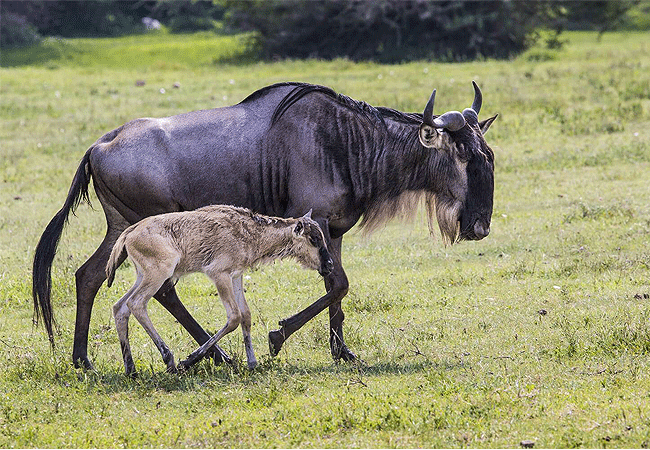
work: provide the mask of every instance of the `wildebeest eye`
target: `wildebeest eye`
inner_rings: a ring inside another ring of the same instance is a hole
[[[471,153],[468,149],[466,145],[463,143],[461,143],[456,146],[457,148],[457,154],[459,159],[463,162],[468,162],[471,158]]]

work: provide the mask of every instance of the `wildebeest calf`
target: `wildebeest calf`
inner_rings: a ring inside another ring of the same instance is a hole
[[[224,327],[184,361],[179,364],[179,368],[186,368],[203,357],[220,338],[234,330],[241,323],[249,369],[257,365],[251,342],[251,314],[243,294],[241,275],[244,270],[279,258],[294,257],[304,268],[318,270],[322,276],[331,272],[333,264],[320,227],[311,217],[311,211],[299,219],[270,217],[254,213],[247,209],[215,204],[192,211],[169,213],[149,217],[129,227],[121,234],[112,250],[106,269],[108,285],[112,284],[116,269],[128,255],[135,267],[137,274],[136,284],[113,306],[113,313],[120,342],[127,376],[136,373],[128,339],[128,320],[131,312],[152,338],[170,372],[177,371],[173,355],[154,327],[147,313],[146,307],[149,300],[167,281],[174,283],[182,275],[202,271],[214,282],[227,313],[227,321]]]

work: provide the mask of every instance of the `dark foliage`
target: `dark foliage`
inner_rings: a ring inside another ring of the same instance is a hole
[[[229,11],[228,20],[236,28],[257,30],[260,34],[264,58],[289,57],[296,58],[315,57],[328,59],[343,56],[356,60],[369,59],[384,62],[392,62],[424,58],[443,60],[463,60],[486,56],[504,58],[526,49],[530,32],[548,18],[550,12],[557,9],[552,3],[539,2],[487,1],[482,2],[462,1],[448,1],[442,2],[419,0],[392,1],[388,0],[318,0],[306,2],[298,0],[259,1],[241,2],[225,1]]]
[[[2,14],[12,13],[21,15],[43,35],[67,37],[117,36],[141,30],[140,20],[146,13],[146,3],[151,3],[152,7],[156,2],[140,2],[107,0],[85,1],[59,1],[34,0],[26,1],[4,0],[0,3],[2,10]]]
[[[173,32],[189,32],[219,28],[219,21],[223,20],[231,31],[256,31],[263,58],[324,58],[346,57],[355,60],[373,60],[381,62],[395,62],[419,59],[458,61],[487,57],[506,58],[521,52],[543,36],[548,47],[561,46],[562,42],[558,37],[563,29],[590,29],[602,32],[625,26],[626,14],[632,7],[644,14],[639,0],[564,1],[541,0],[535,1],[509,0],[471,1],[463,0],[438,1],[430,0],[142,0],[136,1],[114,0],[2,0],[0,4],[2,16],[2,47],[30,45],[37,41],[39,35],[68,37],[89,36],[113,36],[143,31],[142,18],[146,16],[159,20]],[[551,33],[537,33],[540,28],[548,29]]]
[[[484,57],[507,58],[527,48],[542,36],[534,30],[541,28],[553,30],[552,38],[545,43],[550,46],[560,46],[559,33],[568,26],[594,29],[606,31],[622,24],[622,19],[630,8],[638,4],[639,0],[567,1],[524,1],[502,0],[481,1],[385,0],[254,0],[243,2],[239,0],[221,0],[227,11],[227,23],[235,29],[254,30],[259,33],[264,58],[324,58],[347,57],[353,60],[373,60],[381,62],[396,62],[423,58],[450,61],[468,60]]]
[[[567,2],[564,6],[566,9],[566,25],[567,29],[578,30],[588,30],[599,31],[600,35],[605,32],[625,26],[626,13],[632,8],[640,4],[640,0],[619,0],[615,1],[607,0],[601,0],[597,1],[585,1]]]
[[[40,36],[36,29],[27,19],[24,15],[9,12],[7,13],[3,12],[0,17],[0,46],[3,48],[9,48],[29,46],[35,44],[40,40]]]
[[[1,5],[3,14],[7,12],[21,16],[42,35],[67,37],[114,36],[143,31],[142,17],[152,17],[167,25],[172,32],[189,32],[214,29],[215,20],[222,19],[223,8],[209,0],[198,1],[188,0],[143,0],[139,1],[123,0],[95,0],[91,1],[75,0],[2,0]]]
[[[173,32],[182,33],[207,30],[211,30],[215,28],[215,21],[221,19],[223,15],[223,8],[211,1],[177,0],[159,0],[151,10],[150,16],[157,19],[163,23]]]

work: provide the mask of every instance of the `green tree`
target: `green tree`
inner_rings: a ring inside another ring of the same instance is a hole
[[[255,30],[259,33],[263,58],[285,57],[300,58],[315,57],[328,59],[343,56],[356,60],[368,59],[386,62],[392,62],[424,58],[443,60],[465,60],[484,56],[504,58],[522,51],[530,42],[529,38],[533,29],[543,23],[560,8],[551,2],[486,1],[482,2],[409,0],[400,1],[380,0],[326,0],[304,1],[297,0],[253,1],[222,0],[221,4],[227,9],[226,20],[229,25],[238,29]]]

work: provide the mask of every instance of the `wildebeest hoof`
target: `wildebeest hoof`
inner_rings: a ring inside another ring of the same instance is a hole
[[[279,353],[285,340],[284,334],[279,330],[271,330],[268,335],[269,347],[270,356],[275,357]]]
[[[253,361],[248,363],[248,369],[251,370],[255,369],[258,365],[258,363],[257,361]]]
[[[187,371],[189,369],[190,365],[188,365],[186,360],[183,360],[179,362],[176,368],[177,369],[177,373],[183,373]]]
[[[95,370],[93,365],[87,357],[79,357],[73,359],[73,363],[75,368],[77,369],[81,368],[87,371],[91,371]]]
[[[232,364],[232,360],[219,346],[215,346],[210,353],[215,363],[215,364],[219,364],[223,362],[230,364]]]
[[[186,371],[192,366],[202,359],[196,357],[196,352],[191,354],[187,357],[187,359],[180,361],[178,365],[177,366],[177,370],[182,372]]]
[[[348,362],[352,362],[357,360],[357,356],[347,348],[348,347],[344,345],[336,349],[332,349],[332,355],[335,361],[342,360]]]

